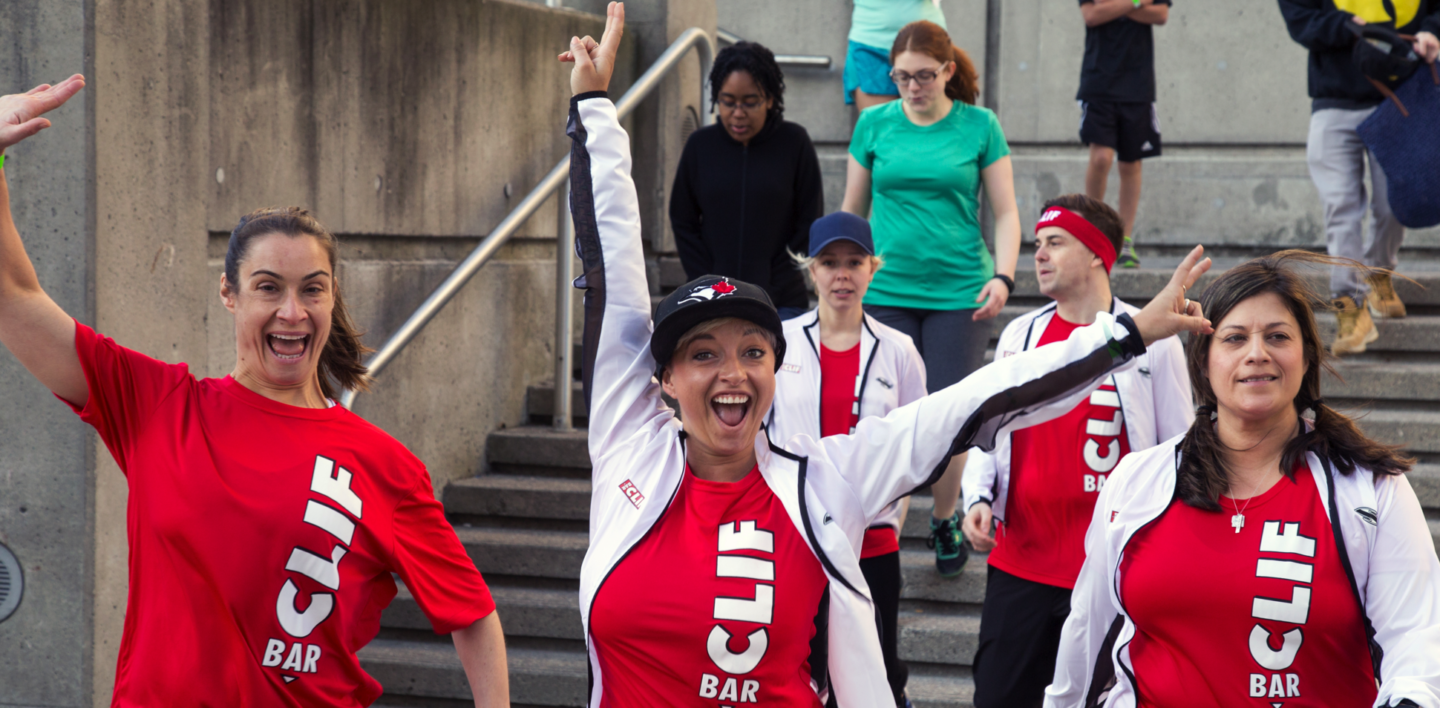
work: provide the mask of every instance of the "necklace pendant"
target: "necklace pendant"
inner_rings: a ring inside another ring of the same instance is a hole
[[[1231,520],[1231,524],[1237,534],[1238,534],[1243,527],[1245,522],[1245,517],[1240,513],[1236,513]]]

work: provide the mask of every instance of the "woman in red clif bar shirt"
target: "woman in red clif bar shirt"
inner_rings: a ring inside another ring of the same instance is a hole
[[[1440,562],[1419,501],[1404,474],[1413,461],[1366,437],[1352,420],[1324,403],[1321,393],[1322,372],[1328,368],[1312,307],[1323,303],[1295,265],[1344,263],[1306,252],[1286,251],[1233,267],[1207,288],[1200,301],[1215,323],[1214,335],[1191,336],[1185,351],[1199,411],[1189,432],[1122,460],[1102,488],[1086,537],[1086,558],[1073,592],[1053,682],[1046,691],[1046,708],[1179,706],[1283,708],[1440,706]]]
[[[1042,422],[1070,409],[1109,373],[1130,364],[1149,341],[1207,325],[1181,291],[1207,268],[1198,248],[1186,258],[1162,294],[1136,316],[1103,314],[1063,342],[1009,358],[976,375],[881,416],[863,417],[852,434],[815,438],[804,433],[777,442],[763,429],[787,346],[778,312],[759,286],[720,276],[702,276],[679,288],[652,310],[645,273],[638,195],[630,174],[629,140],[606,93],[623,25],[623,6],[611,2],[602,41],[575,38],[561,60],[576,62],[567,135],[571,135],[570,189],[585,295],[583,379],[589,414],[588,445],[593,468],[589,545],[580,576],[580,604],[590,668],[589,705],[598,708],[757,705],[818,708],[831,695],[845,708],[871,708],[895,704],[882,656],[872,593],[860,568],[866,530],[895,500],[940,477],[953,454],[972,446],[993,447],[995,436],[1010,427]],[[662,400],[663,392],[678,402],[684,422]]]
[[[399,574],[438,633],[451,633],[479,707],[509,704],[503,633],[488,589],[444,517],[423,464],[387,434],[334,403],[331,379],[346,387],[364,387],[363,345],[341,299],[335,237],[299,208],[258,210],[243,218],[231,235],[219,294],[235,321],[237,364],[223,379],[195,379],[184,364],[167,364],[125,348],[72,319],[43,291],[10,215],[8,185],[0,173],[0,340],[33,375],[95,428],[128,479],[129,595],[111,705],[122,707],[191,705],[282,706],[367,706],[381,694],[381,685],[363,671],[355,653],[378,634],[380,614],[398,592],[391,573]],[[50,125],[41,115],[60,106],[85,85],[78,75],[54,85],[0,98],[0,152]]]

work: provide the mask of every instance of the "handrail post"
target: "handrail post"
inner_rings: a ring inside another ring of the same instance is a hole
[[[572,429],[572,389],[573,365],[572,361],[573,303],[572,283],[575,233],[574,224],[570,210],[569,181],[567,180],[560,186],[556,244],[556,310],[555,333],[555,373],[552,406],[554,430],[562,432]]]

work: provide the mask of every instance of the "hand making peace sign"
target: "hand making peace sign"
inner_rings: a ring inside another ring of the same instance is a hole
[[[610,2],[607,8],[606,26],[599,44],[590,36],[572,38],[570,50],[558,55],[559,61],[576,63],[571,75],[572,96],[588,92],[607,90],[615,65],[616,57],[624,26],[624,4],[619,2]]]

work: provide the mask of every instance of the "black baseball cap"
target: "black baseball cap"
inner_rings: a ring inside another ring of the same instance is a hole
[[[758,286],[725,276],[706,275],[691,281],[665,297],[658,306],[650,345],[651,353],[657,364],[657,376],[670,361],[681,338],[695,326],[709,320],[732,317],[755,323],[772,333],[775,338],[775,368],[778,372],[783,361],[786,348],[784,333],[779,315],[766,292]]]
[[[851,213],[841,211],[824,216],[811,223],[808,256],[815,257],[828,245],[837,240],[848,240],[858,244],[867,254],[874,255],[875,251],[870,224],[867,220]]]

